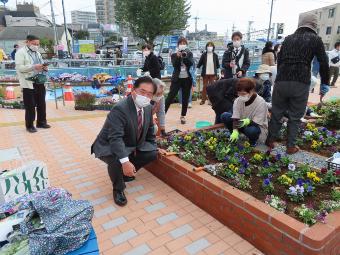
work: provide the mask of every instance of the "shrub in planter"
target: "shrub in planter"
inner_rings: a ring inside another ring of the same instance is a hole
[[[86,92],[82,92],[80,93],[75,95],[75,109],[78,110],[94,110],[95,108],[94,106],[96,99],[95,95]]]
[[[321,124],[329,128],[340,129],[340,98],[336,100],[324,103],[322,106],[314,107],[314,109],[319,115],[323,116],[323,119],[319,120],[320,124]]]

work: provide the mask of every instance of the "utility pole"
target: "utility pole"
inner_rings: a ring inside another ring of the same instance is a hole
[[[267,37],[267,41],[269,41],[270,34],[271,28],[272,14],[273,8],[273,4],[274,0],[271,0],[271,6],[270,17],[268,31]]]
[[[248,21],[248,29],[247,40],[250,41],[250,40],[251,32],[250,34],[251,30],[251,25],[255,22],[253,21]]]
[[[195,33],[199,32],[198,31],[197,28],[197,24],[199,17],[195,16],[197,17],[194,17],[195,23]]]
[[[52,0],[50,0],[51,13],[53,26],[54,34],[54,47],[55,45],[54,50],[54,51],[57,56],[57,45],[59,44],[58,39],[57,33],[55,20],[55,16],[53,6]]]
[[[66,16],[64,4],[64,0],[62,0],[63,15],[64,17],[64,27],[65,33],[67,44],[67,51],[70,57],[72,58],[72,56],[70,50],[70,43],[68,39],[68,31],[66,21]]]

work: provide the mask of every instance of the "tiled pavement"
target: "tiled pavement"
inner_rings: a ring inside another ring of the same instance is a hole
[[[0,109],[0,149],[18,147],[22,155],[22,162],[10,162],[9,167],[14,167],[26,161],[35,159],[44,161],[48,164],[49,177],[52,185],[65,188],[77,199],[87,199],[91,201],[95,209],[93,225],[97,234],[101,254],[155,254],[159,255],[168,254],[224,254],[229,255],[252,254],[262,254],[249,243],[158,179],[144,169],[138,172],[136,180],[127,184],[128,205],[122,208],[115,205],[112,199],[112,188],[106,170],[105,164],[89,155],[91,144],[104,122],[103,112],[81,112],[72,110],[71,104],[56,110],[53,103],[48,103],[48,118],[55,118],[50,130],[40,130],[35,134],[28,134],[18,121],[22,121],[24,115],[22,110],[16,110]],[[208,105],[202,106],[196,104],[188,113],[188,124],[179,127],[179,107],[175,105],[170,109],[167,117],[168,129],[180,128],[184,130],[193,128],[196,120],[207,120],[213,122],[214,114]],[[71,116],[81,116],[77,119],[66,119]],[[8,125],[1,128],[1,124]]]

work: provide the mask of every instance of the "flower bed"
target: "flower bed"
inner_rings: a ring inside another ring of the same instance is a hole
[[[246,193],[236,188],[204,171],[193,171],[194,166],[186,162],[175,155],[165,155],[165,151],[161,149],[157,160],[146,166],[146,169],[165,182],[187,198],[247,240],[266,254],[275,255],[303,255],[311,254],[316,255],[334,255],[339,254],[340,250],[339,242],[340,238],[340,211],[336,211],[331,213],[327,216],[326,223],[317,223],[312,226],[307,225],[281,212],[279,208],[284,208],[285,204],[277,200],[274,196],[267,197],[266,202],[278,208],[277,210],[260,201],[252,196],[253,192]],[[305,207],[301,207],[298,214],[310,214],[309,210],[306,212]],[[250,152],[253,157],[256,152]],[[165,141],[161,142],[163,148]],[[219,162],[216,158],[214,162]]]
[[[247,141],[236,144],[230,144],[229,139],[230,133],[223,129],[219,129],[211,131],[198,131],[190,133],[175,135],[171,135],[165,140],[159,140],[160,147],[170,152],[178,153],[179,157],[185,161],[197,167],[214,164],[214,166],[205,167],[211,174],[227,182],[233,186],[249,193],[256,198],[267,203],[277,209],[307,224],[313,224],[317,221],[324,221],[327,213],[340,209],[340,204],[339,191],[334,189],[340,182],[340,171],[328,171],[323,168],[321,172],[313,170],[310,166],[304,165],[298,166],[292,162],[284,155],[270,155],[270,153],[259,153],[254,150]],[[303,208],[309,208],[308,213],[300,213]]]

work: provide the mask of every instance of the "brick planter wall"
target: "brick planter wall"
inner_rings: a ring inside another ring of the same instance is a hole
[[[318,223],[309,227],[289,216],[279,212],[248,194],[235,188],[203,171],[197,173],[193,171],[193,166],[187,163],[175,156],[164,156],[159,154],[158,160],[148,165],[146,169],[179,192],[194,203],[240,235],[266,254],[271,255],[340,255],[340,212],[336,212],[328,215],[326,224]]]

